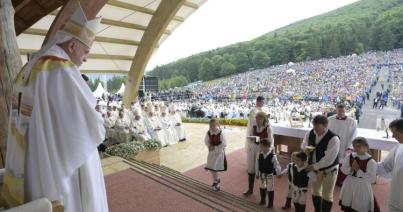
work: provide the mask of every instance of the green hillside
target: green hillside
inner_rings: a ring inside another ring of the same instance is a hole
[[[268,33],[252,40],[235,44],[190,56],[162,66],[157,67],[147,74],[160,77],[160,89],[184,85],[190,82],[201,80],[205,81],[272,65],[309,60],[328,57],[334,57],[373,50],[386,50],[403,47],[403,0],[363,0],[324,14],[300,21]]]

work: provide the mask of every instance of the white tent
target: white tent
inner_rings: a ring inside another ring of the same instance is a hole
[[[116,93],[117,94],[123,94],[125,89],[125,86],[123,82],[120,88]]]
[[[101,83],[99,83],[96,89],[93,93],[95,97],[99,98],[102,97],[103,94],[106,93],[106,92],[103,87]]]

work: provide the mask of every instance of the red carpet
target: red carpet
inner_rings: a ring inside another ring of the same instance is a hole
[[[219,177],[221,178],[221,188],[222,190],[233,194],[242,197],[242,192],[246,191],[247,185],[246,158],[246,152],[242,149],[227,155],[228,171],[219,173]],[[274,205],[275,211],[282,211],[281,207],[284,203],[286,198],[288,184],[286,176],[284,176],[280,179],[275,177],[275,196]],[[389,184],[378,178],[377,184],[373,186],[375,194],[382,211],[387,211],[387,203],[389,192]],[[203,166],[201,166],[184,173],[185,175],[210,185],[212,182],[211,174],[205,171]],[[258,181],[255,181],[255,185],[254,194],[248,198],[249,200],[257,203],[259,200],[259,185]],[[334,200],[333,211],[341,211],[338,204],[340,187],[336,187],[334,194]],[[279,160],[283,169],[290,160],[284,156],[279,156]],[[312,200],[308,198],[306,212],[313,211]],[[295,210],[293,209],[289,211]]]
[[[132,170],[128,170],[109,175],[105,177],[105,181],[108,199],[109,209],[112,212],[119,212],[160,211],[182,211],[186,212],[193,211],[212,211],[212,209],[207,206],[200,203],[167,187]]]

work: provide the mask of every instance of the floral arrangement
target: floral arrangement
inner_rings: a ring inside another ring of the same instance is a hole
[[[156,150],[161,148],[161,145],[159,141],[155,139],[149,139],[149,140],[142,142],[133,142],[123,143],[111,146],[106,149],[106,153],[112,156],[118,156],[124,158],[131,158],[140,152],[144,151],[145,150]]]
[[[248,119],[230,119],[218,118],[219,122],[221,125],[225,125],[242,126],[247,126]],[[182,121],[185,123],[204,123],[208,124],[209,123],[209,119],[207,118],[188,118],[182,117]]]

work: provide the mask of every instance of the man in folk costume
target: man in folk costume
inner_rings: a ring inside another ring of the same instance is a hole
[[[88,21],[82,9],[79,5],[62,30],[59,30],[53,38],[35,54],[16,77],[15,87],[12,99],[8,138],[8,144],[4,182],[2,193],[11,208],[21,204],[44,197],[51,201],[60,200],[67,212],[93,211],[102,212],[108,210],[103,174],[97,147],[104,140],[105,132],[101,115],[95,110],[96,100],[87,84],[83,81],[78,67],[85,61],[90,49],[100,22],[100,18]]]
[[[132,134],[132,135],[136,141],[143,141],[151,139],[151,136],[147,133],[144,121],[141,115],[141,113],[142,113],[140,108],[137,108],[133,113],[134,118],[133,119],[131,122],[130,130]]]
[[[325,115],[316,115],[312,121],[313,129],[308,132],[303,140],[301,148],[307,152],[309,156],[307,171],[314,171],[316,174],[316,180],[313,184],[312,198],[315,210],[315,212],[330,212],[333,204],[333,193],[336,181],[338,170],[339,162],[338,160],[339,146],[340,141],[337,135],[328,129],[328,121]]]
[[[340,167],[346,155],[352,152],[352,143],[353,139],[357,136],[357,122],[352,118],[346,116],[345,105],[339,103],[336,107],[336,114],[328,118],[328,129],[335,133],[340,138],[339,156],[338,154]],[[339,172],[336,183],[339,186],[341,186],[346,176],[343,172]]]
[[[180,115],[177,111],[177,107],[173,104],[171,104],[170,109],[170,115],[169,115],[171,122],[175,128],[179,142],[181,142],[186,141],[186,137],[185,128],[182,124],[182,120]]]
[[[249,143],[247,151],[247,160],[248,182],[248,190],[243,194],[246,196],[250,195],[253,193],[255,174],[255,167],[256,159],[260,153],[259,141],[264,139],[268,140],[270,144],[270,148],[273,148],[274,139],[271,127],[268,123],[267,117],[266,113],[262,112],[257,112],[255,118],[255,125],[253,125],[251,133],[248,137],[249,137]]]
[[[391,178],[390,192],[389,196],[388,209],[389,212],[399,212],[403,211],[403,149],[403,119],[401,118],[393,121],[388,125],[393,134],[393,136],[399,143],[395,148],[390,151],[385,159],[377,164],[377,174],[381,176],[389,179]]]

